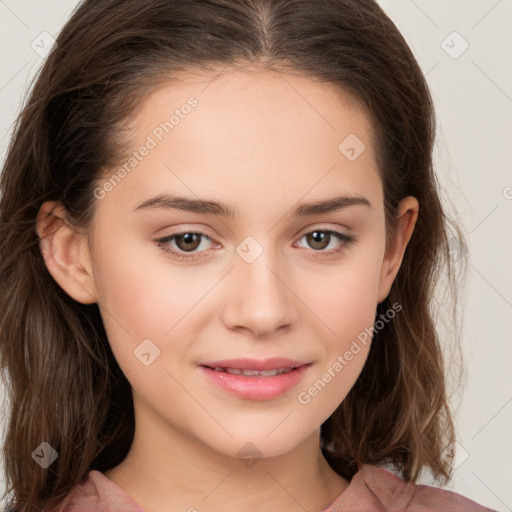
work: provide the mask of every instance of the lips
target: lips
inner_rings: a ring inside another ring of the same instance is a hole
[[[311,364],[300,361],[283,358],[271,358],[266,360],[244,359],[237,359],[205,362],[197,366],[209,382],[229,393],[245,399],[254,400],[266,400],[276,398],[293,389],[303,378]]]

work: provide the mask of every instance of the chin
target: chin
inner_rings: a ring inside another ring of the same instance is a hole
[[[282,456],[291,452],[302,444],[312,435],[318,436],[319,429],[315,427],[311,432],[291,432],[286,429],[275,429],[276,423],[270,429],[254,429],[254,433],[250,434],[245,430],[245,435],[236,435],[232,438],[227,435],[210,440],[205,442],[213,449],[224,456],[237,459],[244,464],[249,467],[256,461],[262,458],[269,458]]]

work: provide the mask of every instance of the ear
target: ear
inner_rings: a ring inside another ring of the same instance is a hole
[[[92,270],[91,257],[86,235],[78,232],[67,222],[67,213],[65,209],[58,201],[46,201],[40,208],[36,220],[36,231],[40,241],[40,247],[44,260],[49,272],[64,291],[78,302],[89,304],[97,302],[97,297]]]
[[[382,302],[388,295],[392,285],[400,267],[406,247],[412,235],[418,215],[419,207],[419,203],[415,197],[409,196],[401,200],[398,209],[395,232],[393,238],[386,250],[381,269],[378,291],[378,303]]]

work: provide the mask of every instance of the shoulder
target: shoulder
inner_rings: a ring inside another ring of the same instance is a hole
[[[382,510],[401,510],[409,512],[457,512],[461,511],[468,512],[493,512],[493,511],[457,493],[448,490],[426,485],[418,485],[411,482],[406,482],[386,469],[371,465],[363,465],[359,472],[362,479],[370,491],[378,500],[382,506]]]
[[[96,511],[109,512],[114,511],[121,512],[143,512],[141,508],[120,488],[99,471],[91,470],[81,481],[74,486],[66,499],[57,512],[85,512]]]

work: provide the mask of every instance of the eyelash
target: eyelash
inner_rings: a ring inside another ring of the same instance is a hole
[[[212,241],[211,237],[200,231],[188,231],[181,231],[165,237],[153,240],[165,253],[168,253],[177,259],[183,261],[193,261],[201,256],[194,256],[191,254],[198,254],[192,252],[188,254],[182,251],[178,251],[169,248],[169,243],[177,237],[186,234],[195,234]],[[342,244],[340,248],[327,251],[323,250],[311,250],[315,253],[321,253],[319,254],[314,254],[314,257],[328,257],[340,253],[348,247],[356,243],[357,241],[355,237],[337,231],[326,229],[314,229],[301,235],[300,239],[315,232],[318,232],[331,235],[338,239]],[[198,251],[200,253],[206,251]]]

